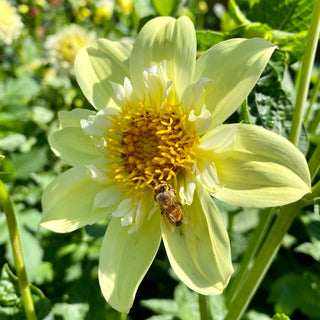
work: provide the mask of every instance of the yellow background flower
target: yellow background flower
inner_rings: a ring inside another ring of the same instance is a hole
[[[0,0],[0,39],[4,42],[9,45],[11,44],[13,40],[17,39],[20,35],[23,25],[21,18],[18,14],[16,8],[12,7],[9,3],[4,0]]]
[[[58,70],[66,70],[69,72],[73,73],[73,64],[76,56],[78,52],[81,48],[90,44],[94,40],[96,36],[94,32],[90,32],[83,28],[74,24],[70,25],[62,28],[60,31],[53,35],[49,35],[45,43],[45,47],[47,51],[50,63]]]

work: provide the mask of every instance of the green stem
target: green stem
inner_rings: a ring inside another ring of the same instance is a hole
[[[235,214],[233,212],[229,212],[227,213],[228,215],[228,230],[230,242],[233,238],[233,232],[234,220]]]
[[[279,248],[281,241],[291,225],[292,222],[302,206],[302,201],[282,207],[279,214],[276,219],[264,242],[260,251],[240,289],[236,294],[230,306],[229,311],[224,320],[238,320],[246,309],[251,299],[258,287],[269,267]]]
[[[298,144],[302,123],[303,118],[303,114],[305,102],[307,97],[312,68],[318,41],[319,37],[320,25],[320,0],[316,0],[308,36],[306,50],[304,56],[302,60],[301,71],[301,76],[299,82],[296,102],[293,114],[292,127],[290,133],[289,140],[296,145]]]
[[[312,109],[312,107],[317,97],[319,89],[320,89],[320,68],[319,71],[318,76],[316,82],[316,83],[312,91],[312,93],[310,97],[310,101],[309,106],[305,115],[304,122],[307,123],[308,119]]]
[[[200,315],[200,320],[208,320],[207,305],[207,297],[203,295],[199,294],[198,295],[198,299]]]
[[[311,177],[311,181],[313,181],[316,176],[318,171],[320,167],[320,144],[318,144],[315,149],[308,164],[309,166],[310,173]]]
[[[237,292],[239,291],[251,265],[254,257],[258,251],[269,229],[272,220],[274,216],[274,208],[269,208],[265,210],[266,212],[261,213],[259,223],[250,239],[247,249],[241,261],[239,270],[237,272],[235,277],[231,283],[228,289],[227,299],[227,303],[229,306],[232,302]]]
[[[247,98],[242,104],[241,106],[240,113],[241,120],[245,121],[243,122],[246,123],[251,124],[251,123],[248,107],[248,103]]]
[[[121,312],[120,315],[120,320],[127,320],[127,313],[125,312]]]
[[[306,196],[306,199],[309,199],[313,201],[315,198],[320,197],[320,179],[312,188],[312,193]]]
[[[317,110],[317,111],[314,116],[312,120],[311,122],[310,120],[309,131],[311,133],[315,133],[320,122],[320,110]]]
[[[9,232],[13,255],[15,267],[18,279],[19,286],[26,315],[28,320],[37,320],[31,293],[28,281],[23,258],[17,222],[14,211],[13,206],[8,193],[2,181],[0,179],[0,203],[5,213]]]

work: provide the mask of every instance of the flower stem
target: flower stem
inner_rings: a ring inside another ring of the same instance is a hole
[[[263,278],[269,267],[279,248],[281,241],[288,230],[292,222],[303,205],[301,201],[280,208],[280,212],[272,226],[261,248],[253,265],[235,296],[230,306],[229,311],[224,320],[238,320],[242,315]]]
[[[318,94],[320,87],[320,71],[319,69],[317,79],[315,85],[313,89],[310,97],[310,101],[309,106],[305,115],[305,116],[304,120],[306,124],[307,123],[314,103],[318,95]]]
[[[249,269],[254,257],[258,251],[269,229],[272,220],[274,216],[274,208],[269,208],[261,212],[260,219],[258,226],[256,227],[248,245],[248,247],[241,261],[240,267],[235,276],[228,289],[227,299],[227,303],[229,306],[232,302],[236,294],[240,289]]]
[[[309,133],[315,133],[320,122],[320,110],[317,110],[313,118],[310,122],[309,129]]]
[[[248,103],[247,99],[245,100],[244,101],[241,106],[240,112],[241,120],[245,123],[251,124],[250,116],[249,114],[248,107]]]
[[[198,295],[198,299],[200,314],[200,320],[208,320],[207,305],[207,297],[203,295],[199,294]]]
[[[318,144],[315,149],[308,164],[309,166],[310,173],[311,177],[311,181],[313,181],[316,176],[318,171],[320,167],[320,160],[319,162],[320,156],[320,144]]]
[[[306,199],[312,198],[311,199],[313,200],[318,197],[320,197],[320,180],[313,186],[312,187],[312,193],[308,196],[307,194]]]
[[[0,203],[5,213],[7,222],[12,249],[14,260],[15,267],[18,279],[19,286],[26,315],[28,320],[37,320],[33,302],[31,292],[27,278],[22,252],[17,223],[12,203],[9,195],[2,181],[0,179]]]
[[[318,41],[319,37],[320,27],[320,0],[316,0],[307,41],[306,51],[302,60],[301,71],[301,75],[299,81],[296,103],[294,109],[292,123],[292,127],[290,132],[289,139],[293,144],[297,145],[299,140],[300,133],[302,124],[305,102],[307,97],[312,68]]]

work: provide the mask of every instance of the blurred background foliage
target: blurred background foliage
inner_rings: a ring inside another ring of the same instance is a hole
[[[276,44],[278,48],[254,89],[236,113],[230,117],[229,122],[241,121],[260,125],[287,137],[291,126],[292,111],[295,98],[295,89],[314,3],[314,0],[236,0],[224,1],[174,0],[101,0],[53,0],[47,1],[7,0],[18,20],[10,40],[1,37],[1,30],[5,12],[1,12],[0,0],[0,151],[5,157],[0,166],[1,175],[14,201],[21,234],[22,244],[29,280],[36,287],[32,289],[39,319],[76,320],[118,320],[121,316],[110,308],[101,295],[97,278],[99,251],[108,220],[67,234],[57,234],[38,227],[41,215],[41,195],[46,185],[56,176],[67,168],[48,148],[47,135],[58,126],[57,111],[78,108],[91,108],[78,87],[72,69],[74,53],[90,39],[104,37],[112,40],[132,42],[140,29],[149,20],[159,15],[189,16],[196,27],[199,54],[220,41],[236,37],[262,37]],[[283,241],[279,252],[243,319],[250,320],[320,319],[320,225],[318,204],[302,212]],[[200,319],[197,295],[178,282],[170,267],[162,246],[139,289],[135,303],[128,316],[129,319],[172,320],[193,320]],[[25,320],[14,271],[13,262],[4,213],[0,212],[0,264],[2,268],[0,286],[0,319]],[[218,202],[230,234],[235,270],[239,267],[253,232],[266,212],[262,210],[240,208]],[[298,148],[308,157],[320,141],[319,134],[320,111],[318,91],[320,83],[319,67],[315,64],[308,103],[308,113]],[[224,295],[209,298],[209,306],[213,319],[222,320],[227,310],[226,298],[233,281]],[[71,26],[75,28],[70,34],[65,29]]]

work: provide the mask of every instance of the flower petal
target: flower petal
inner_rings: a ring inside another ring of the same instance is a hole
[[[96,195],[108,188],[114,188],[107,185],[98,183],[90,177],[89,169],[83,165],[79,165],[66,171],[53,180],[45,190],[42,197],[42,202],[43,214],[40,225],[56,232],[70,232],[83,226],[88,224],[92,224],[109,216],[111,212],[117,205],[117,203],[112,203],[109,208],[94,209]]]
[[[148,22],[142,29],[137,37],[132,50],[132,54],[130,58],[130,73],[134,88],[138,92],[144,92],[143,71],[155,65],[159,66],[162,61],[166,59],[166,71],[169,80],[172,80],[179,100],[185,87],[190,84],[193,75],[196,56],[196,40],[194,27],[191,21],[186,17],[182,17],[176,20],[169,17],[158,17]]]
[[[103,156],[101,152],[93,146],[92,140],[87,136],[85,135],[80,123],[82,119],[86,119],[95,112],[83,109],[75,109],[71,111],[63,111],[59,112],[60,129],[50,134],[48,138],[50,146],[56,155],[68,164],[74,166]]]
[[[213,295],[222,293],[228,282],[233,271],[229,240],[225,225],[217,208],[207,192],[197,185],[197,189],[195,194],[193,204],[188,209],[191,220],[172,230],[169,230],[163,220],[161,226],[163,240],[170,263],[177,276],[189,287],[196,292],[206,295]]]
[[[204,159],[199,159],[194,165],[194,176],[201,184],[209,194],[211,194],[217,191],[221,187],[217,173],[217,171],[214,164],[210,158],[202,158]]]
[[[150,220],[145,219],[138,231],[131,233],[128,232],[129,227],[123,227],[119,218],[113,217],[109,225],[102,243],[99,266],[99,281],[102,292],[107,301],[112,307],[120,312],[127,312],[132,306],[137,289],[153,260],[159,247],[161,236],[160,238],[159,216],[154,214]]]
[[[78,54],[75,61],[75,72],[77,80],[83,92],[90,103],[98,110],[108,107],[118,105],[112,98],[113,96],[113,90],[109,80],[118,83],[123,83],[125,76],[129,75],[128,66],[128,58],[131,53],[131,45],[118,42],[114,42],[104,39],[99,39],[89,46],[81,49]]]
[[[269,59],[276,47],[271,43],[262,39],[254,38],[252,39],[233,39],[221,42],[207,51],[197,60],[194,80],[192,81],[196,82],[203,78],[208,78],[213,80],[206,83],[204,95],[206,106],[212,113],[212,126],[219,125],[229,117],[242,103],[254,86],[265,67]]]
[[[193,196],[196,188],[196,184],[194,178],[192,174],[190,174],[188,170],[183,170],[178,173],[177,180],[177,187],[179,199],[181,204],[185,205],[186,204],[190,206],[193,200]]]
[[[235,125],[222,125],[216,128],[215,133],[227,137],[233,135],[236,127],[235,140],[233,144],[226,144],[224,150],[220,147],[219,153],[212,144],[211,155],[209,151],[208,153],[215,165],[219,179],[222,186],[214,196],[219,199],[237,205],[245,207],[267,207],[284,205],[298,200],[304,195],[310,191],[310,176],[307,163],[302,153],[290,142],[286,139],[276,134],[261,127],[253,125],[237,124]]]

